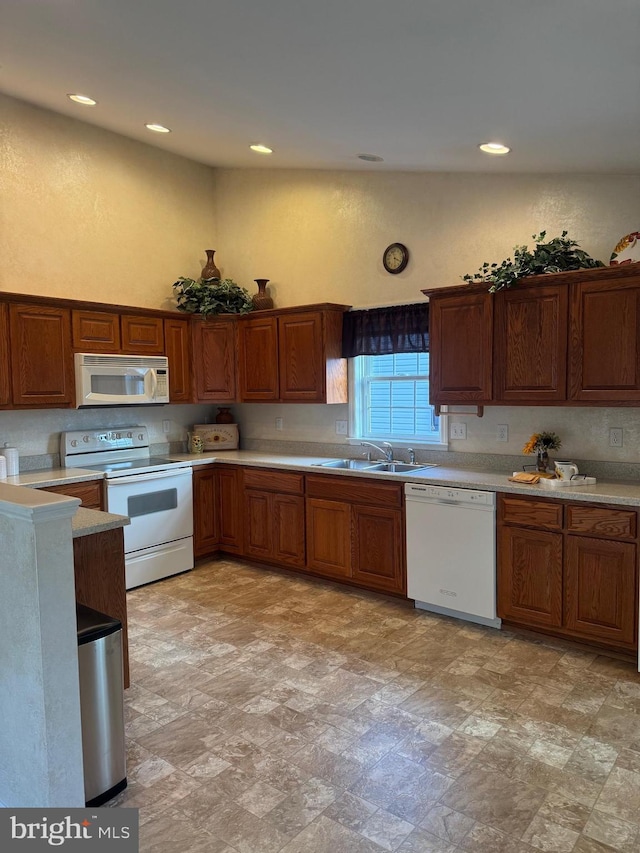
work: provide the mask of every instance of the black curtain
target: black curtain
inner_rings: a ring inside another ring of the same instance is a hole
[[[399,353],[429,352],[429,302],[365,310],[355,310],[347,312],[343,315],[343,335],[342,356],[348,358],[363,355],[383,355]]]

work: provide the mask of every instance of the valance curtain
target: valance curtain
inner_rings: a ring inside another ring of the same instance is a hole
[[[385,355],[399,353],[429,352],[429,303],[423,302],[413,304],[365,310],[357,310],[346,312],[343,316],[343,357],[349,358],[364,355]]]

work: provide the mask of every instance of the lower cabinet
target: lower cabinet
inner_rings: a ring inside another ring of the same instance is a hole
[[[541,501],[502,495],[498,505],[498,615],[507,622],[632,653],[637,649],[638,587],[637,512],[626,508],[556,501]]]
[[[272,470],[245,469],[244,474],[244,554],[251,558],[299,568],[305,568],[304,494],[304,475]]]
[[[396,483],[387,483],[359,478],[308,476],[306,490],[307,569],[327,577],[341,579],[375,590],[406,595],[406,573],[404,555],[404,528],[402,510],[402,486]]]
[[[103,510],[103,479],[97,480],[80,482],[57,486],[42,487],[41,491],[46,491],[57,494],[79,498],[82,506],[89,509]]]
[[[207,556],[221,550],[231,553],[242,553],[243,535],[241,509],[241,469],[231,466],[205,465],[194,469],[193,477],[194,527],[194,557]]]
[[[194,469],[194,551],[197,558],[219,552],[241,554],[249,559],[307,572],[377,591],[406,596],[406,574],[404,550],[404,525],[401,484],[355,477],[310,475],[273,469],[211,465]]]

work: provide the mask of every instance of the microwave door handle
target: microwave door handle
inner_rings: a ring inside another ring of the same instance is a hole
[[[155,399],[156,395],[157,387],[157,378],[155,370],[150,369],[146,371],[145,378],[145,392],[150,399]]]
[[[144,474],[133,474],[115,478],[107,478],[107,484],[109,488],[113,486],[129,486],[135,483],[146,481],[165,479],[178,476],[189,475],[191,471],[191,468],[181,468],[177,470],[170,470],[158,472],[152,472]]]

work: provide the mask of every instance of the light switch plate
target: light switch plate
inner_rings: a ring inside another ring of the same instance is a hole
[[[282,417],[279,417],[275,418],[275,428],[278,432],[283,430],[283,419]]]
[[[459,423],[455,422],[450,424],[450,439],[458,439],[462,440],[467,438],[467,427],[466,423]]]
[[[346,420],[339,419],[335,421],[335,430],[336,434],[341,435],[348,435],[348,421]]]

